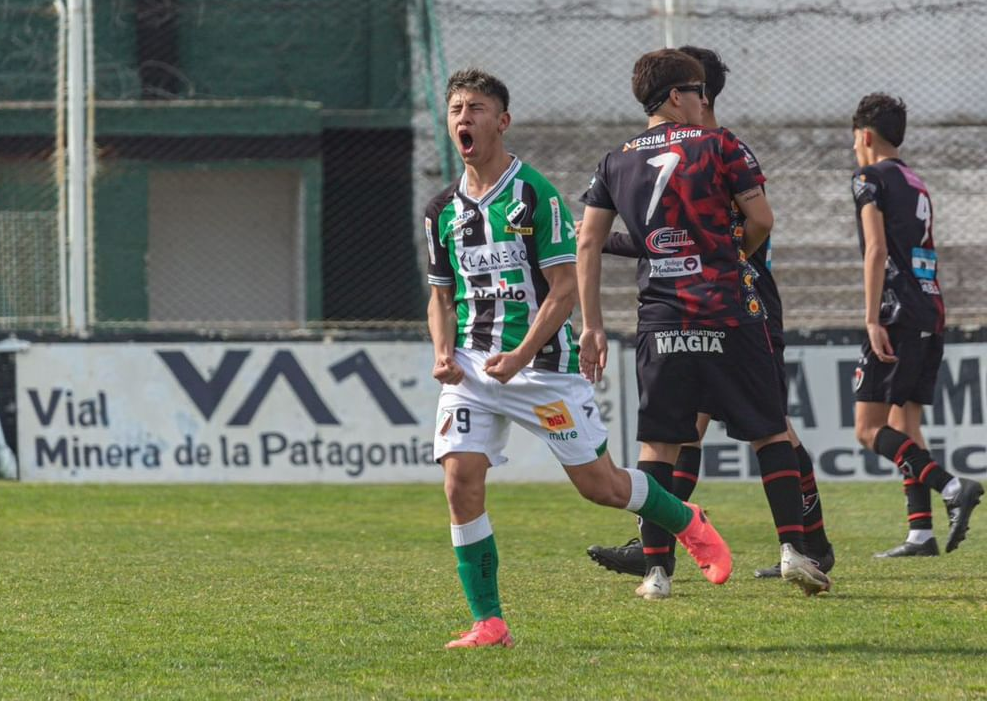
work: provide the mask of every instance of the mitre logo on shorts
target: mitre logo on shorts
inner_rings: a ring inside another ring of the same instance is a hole
[[[864,372],[862,368],[858,366],[855,370],[854,377],[854,392],[859,391],[862,385],[864,378]]]
[[[702,267],[701,260],[699,255],[650,260],[651,266],[650,278],[662,278],[688,276],[693,275],[702,271]]]
[[[538,418],[542,426],[549,431],[554,433],[564,431],[575,428],[575,424],[571,414],[564,402],[561,400],[550,404],[537,406],[533,407],[533,411]]]
[[[722,339],[725,338],[725,332],[705,329],[698,329],[686,331],[675,330],[654,332],[656,344],[656,350],[658,354],[684,353],[723,353]]]
[[[687,230],[676,230],[669,227],[666,227],[650,232],[645,240],[646,245],[649,250],[657,254],[664,255],[677,253],[681,248],[694,245],[695,241],[690,238]]]

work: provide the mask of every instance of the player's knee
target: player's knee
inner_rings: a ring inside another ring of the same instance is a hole
[[[860,445],[867,449],[871,449],[878,429],[865,425],[859,424],[855,426],[855,436]]]

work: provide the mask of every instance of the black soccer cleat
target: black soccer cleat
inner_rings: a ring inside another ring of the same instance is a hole
[[[936,539],[932,537],[920,544],[907,541],[886,551],[880,552],[874,554],[875,558],[919,557],[925,557],[938,556],[940,552]]]
[[[824,573],[830,572],[835,564],[835,556],[831,543],[825,553],[820,554],[808,550],[807,555],[816,563],[819,570]],[[781,564],[780,562],[773,566],[760,569],[756,569],[754,574],[755,578],[781,578]]]
[[[965,538],[969,527],[970,516],[974,508],[979,504],[984,492],[983,486],[976,481],[964,478],[959,478],[961,484],[959,492],[951,499],[945,501],[946,506],[949,517],[950,527],[945,549],[947,553],[956,549]]]
[[[599,565],[611,571],[643,578],[647,574],[642,544],[639,538],[635,537],[622,546],[605,547],[596,545],[590,546],[587,550],[587,555]],[[665,569],[669,578],[673,575],[675,564],[675,556],[669,556],[668,565]]]

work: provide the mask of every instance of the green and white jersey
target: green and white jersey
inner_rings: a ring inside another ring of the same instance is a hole
[[[557,190],[545,177],[515,157],[494,188],[478,201],[468,196],[465,173],[458,184],[450,185],[427,205],[424,223],[429,255],[428,282],[437,286],[453,286],[458,319],[456,346],[492,352],[510,351],[518,347],[530,328],[550,288],[541,270],[555,265],[576,263],[576,236],[572,217]],[[531,363],[533,368],[570,373],[578,372],[578,348],[568,319]]]

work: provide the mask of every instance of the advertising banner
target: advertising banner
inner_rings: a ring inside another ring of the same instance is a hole
[[[860,349],[850,346],[788,346],[785,352],[788,383],[788,413],[796,432],[814,459],[817,480],[901,480],[893,463],[861,447],[854,435],[854,374]],[[941,465],[954,474],[983,480],[987,475],[987,434],[984,423],[984,402],[987,383],[987,344],[948,344],[937,381],[934,404],[924,409],[923,432],[932,455]],[[703,442],[702,478],[732,480],[758,478],[757,461],[749,447],[728,437],[722,424],[713,422]],[[633,460],[640,445],[636,443],[637,409],[634,350],[624,350],[625,383],[624,394],[629,457]]]
[[[346,483],[442,481],[442,472],[431,456],[439,384],[432,379],[433,353],[430,343],[389,343],[339,343],[35,344],[17,356],[18,455],[21,480],[59,482],[318,482]],[[565,474],[542,441],[515,425],[506,452],[510,462],[491,470],[492,481],[565,481]],[[611,450],[616,460],[623,462],[619,362],[615,362],[597,392],[601,413],[612,431]],[[620,359],[619,345],[613,345],[611,358]]]

